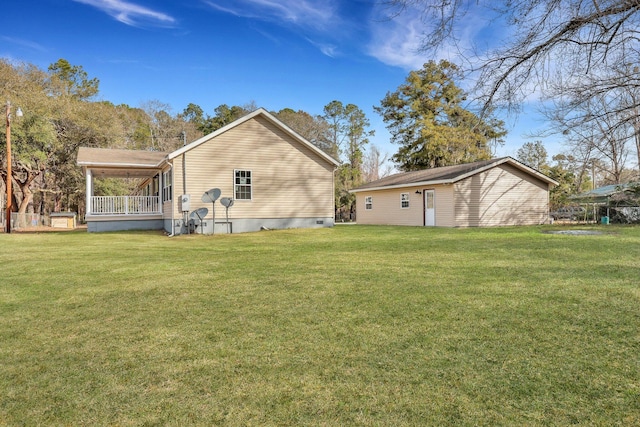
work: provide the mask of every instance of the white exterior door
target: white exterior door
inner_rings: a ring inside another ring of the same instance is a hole
[[[423,190],[424,215],[424,226],[435,226],[435,190]]]

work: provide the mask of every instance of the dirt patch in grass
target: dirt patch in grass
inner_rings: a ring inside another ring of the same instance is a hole
[[[609,234],[604,232],[596,230],[558,230],[556,231],[545,231],[546,234],[551,234],[572,235],[602,235]]]

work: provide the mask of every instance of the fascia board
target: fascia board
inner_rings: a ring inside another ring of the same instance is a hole
[[[558,182],[552,179],[530,167],[526,165],[521,163],[510,157],[506,157],[493,163],[491,163],[481,168],[476,169],[465,174],[456,177],[452,182],[456,182],[498,166],[502,164],[507,163],[517,168],[534,176],[543,181],[554,185],[558,185]]]
[[[447,180],[438,180],[399,184],[394,185],[351,190],[348,192],[355,193],[367,191],[378,191],[388,189],[393,189],[442,184],[452,184],[488,170],[498,166],[502,164],[507,163],[517,168],[534,176],[543,181],[553,185],[558,185],[558,182],[535,170],[509,157],[506,157],[495,162],[493,162],[481,168],[476,169]]]
[[[519,162],[513,160],[509,162],[509,163],[518,168],[535,176],[541,180],[556,186],[559,185],[559,182],[541,173],[536,170],[525,165]]]
[[[126,163],[112,163],[90,162],[78,162],[77,165],[88,168],[113,168],[122,169],[126,168],[149,169],[155,169],[159,168],[162,162],[155,165],[146,164]]]
[[[264,111],[264,116],[291,136],[299,142],[306,146],[320,156],[337,167],[341,164],[336,160],[308,141],[292,129],[265,110]]]
[[[354,193],[370,191],[376,191],[392,189],[408,188],[413,187],[449,184],[454,183],[454,180],[449,179],[447,180],[441,180],[427,181],[411,183],[399,184],[387,186],[375,187],[370,188],[349,190],[350,193]]]
[[[196,147],[207,141],[216,137],[219,135],[224,133],[264,112],[266,111],[261,108],[242,117],[231,123],[184,146],[177,150],[168,154],[167,159],[171,160]]]
[[[203,143],[212,139],[227,131],[248,121],[261,114],[270,121],[299,142],[306,146],[325,160],[337,167],[340,163],[298,134],[286,125],[276,118],[263,108],[259,108],[253,112],[248,114],[229,124],[219,129],[214,132],[204,136],[197,140],[171,153],[167,156],[167,160],[171,160],[196,147]]]

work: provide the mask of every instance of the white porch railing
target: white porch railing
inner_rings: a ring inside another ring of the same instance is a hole
[[[159,196],[91,196],[91,208],[89,214],[94,215],[130,215],[157,214],[161,214]]]

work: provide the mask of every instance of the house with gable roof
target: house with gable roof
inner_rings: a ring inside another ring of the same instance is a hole
[[[339,162],[309,142],[265,110],[261,108],[220,129],[169,153],[80,147],[76,163],[83,168],[86,181],[86,220],[89,232],[143,229],[164,229],[168,234],[243,232],[271,229],[316,227],[329,227],[334,225],[334,172]],[[118,196],[94,194],[94,180],[102,177],[139,178],[141,183],[136,194]],[[219,189],[221,196],[234,200],[228,210],[219,203],[213,203],[202,196],[211,189]],[[204,208],[208,211],[204,218],[194,217],[193,213]]]

